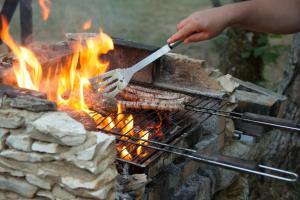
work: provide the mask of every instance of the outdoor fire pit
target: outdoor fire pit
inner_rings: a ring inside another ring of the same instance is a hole
[[[104,33],[96,34],[79,33],[75,34],[66,34],[67,40],[53,44],[33,44],[28,48],[17,46],[11,38],[6,27],[2,31],[3,42],[9,46],[12,52],[2,55],[0,66],[0,135],[1,139],[0,166],[1,172],[0,181],[1,197],[9,199],[43,197],[50,199],[75,199],[110,199],[130,197],[136,197],[148,199],[162,199],[171,195],[178,199],[189,189],[191,196],[205,192],[210,196],[231,181],[235,174],[231,171],[210,167],[201,163],[293,182],[298,176],[291,172],[276,169],[248,160],[247,150],[224,155],[223,152],[230,152],[235,143],[234,139],[245,134],[250,135],[247,142],[251,144],[259,135],[258,131],[255,136],[247,132],[247,125],[238,124],[244,128],[243,132],[235,130],[233,120],[221,116],[217,112],[227,112],[234,115],[233,110],[239,109],[245,112],[245,103],[251,108],[261,107],[262,114],[278,113],[278,104],[282,98],[258,87],[246,84],[229,76],[222,76],[212,69],[205,66],[205,62],[176,54],[169,54],[149,66],[135,75],[130,85],[113,100],[107,100],[101,97],[101,91],[92,91],[88,79],[113,68],[130,66],[151,53],[155,48],[119,39],[112,39]],[[197,177],[204,177],[190,188],[185,184],[203,168],[207,173]],[[261,96],[253,102],[252,96]]]

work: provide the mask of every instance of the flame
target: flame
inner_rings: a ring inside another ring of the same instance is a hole
[[[141,139],[144,139],[142,140],[139,140],[138,142],[139,144],[148,145],[148,142],[144,141],[143,140],[147,140],[149,139],[149,132],[147,130],[143,130],[141,131],[140,131],[139,135]],[[143,147],[141,146],[139,146],[136,151],[137,155],[141,155],[140,156],[144,157],[149,153],[145,152],[143,154]]]
[[[87,19],[89,20],[85,21],[82,27],[82,29],[86,31],[87,30],[91,28],[92,26],[92,20],[91,19]]]
[[[51,68],[44,74],[45,80],[42,81],[42,68],[38,60],[32,51],[15,43],[9,32],[8,24],[6,19],[2,17],[2,23],[1,38],[4,43],[11,49],[18,61],[13,64],[14,73],[19,87],[35,90],[39,90],[47,94],[49,100],[56,101],[59,106],[67,106],[76,110],[88,112],[90,111],[84,100],[84,92],[90,88],[89,78],[93,77],[106,71],[109,64],[108,62],[102,62],[99,58],[99,54],[105,54],[114,48],[112,39],[107,35],[101,31],[98,36],[87,40],[85,44],[78,44],[73,46],[73,54],[69,61],[63,66],[55,66],[54,76]]]
[[[1,37],[2,41],[10,48],[15,55],[18,61],[13,63],[13,69],[19,86],[25,88],[35,90],[39,90],[39,85],[41,80],[42,74],[42,69],[40,64],[35,56],[33,52],[26,48],[21,46],[18,46],[10,35],[9,33],[9,29],[7,21],[4,17],[1,17],[2,24]]]
[[[74,53],[68,66],[64,66],[61,73],[60,73],[58,89],[57,90],[57,105],[66,105],[76,110],[83,111],[89,113],[90,111],[85,103],[84,98],[84,92],[90,89],[91,87],[88,79],[102,73],[106,71],[109,64],[108,62],[102,62],[99,58],[99,54],[105,54],[114,48],[113,42],[111,38],[107,35],[101,31],[98,36],[87,40],[85,46],[78,44],[74,46]],[[106,122],[109,123],[109,127],[113,128],[114,124],[110,122]],[[67,99],[63,97],[67,95]]]
[[[123,148],[119,149],[120,153],[120,157],[123,159],[128,160],[132,160],[132,156],[128,151],[126,147],[127,146],[123,146],[121,147]]]
[[[92,90],[88,79],[105,72],[109,66],[109,62],[106,62],[99,59],[99,55],[108,53],[114,46],[112,39],[101,30],[98,36],[93,38],[87,39],[84,43],[80,42],[72,46],[73,50],[73,54],[65,63],[61,63],[56,66],[52,66],[42,72],[42,67],[34,53],[26,47],[18,46],[10,35],[7,21],[2,16],[2,27],[0,35],[3,42],[12,50],[17,62],[13,62],[13,69],[18,86],[24,88],[41,91],[47,94],[48,99],[56,102],[58,106],[66,106],[77,111],[83,111],[90,114],[91,112],[85,102],[85,93]],[[130,136],[142,138],[143,140],[137,140],[137,144],[148,145],[148,142],[143,141],[149,138],[150,132],[146,130],[141,130],[138,134],[134,129],[134,119],[133,115],[124,114],[122,108],[121,104],[118,104],[118,110],[117,115],[111,116],[103,116],[99,114],[95,116],[90,115],[99,126],[98,127],[108,131],[115,129],[121,132],[123,140],[128,140]],[[118,149],[122,158],[128,160],[133,160],[132,152],[136,152],[136,154],[142,157],[148,155],[144,148],[138,145],[130,145],[126,146],[120,145]],[[159,131],[162,125],[162,120],[159,114],[160,122],[155,128]]]
[[[40,0],[38,1],[41,8],[41,13],[44,21],[47,21],[49,17],[50,11],[51,1],[49,0]]]

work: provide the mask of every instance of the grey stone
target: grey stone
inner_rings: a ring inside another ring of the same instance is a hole
[[[24,118],[19,116],[13,115],[9,113],[0,113],[0,127],[3,128],[13,129],[23,127],[25,126],[25,122]]]
[[[108,157],[104,159],[100,162],[96,161],[72,161],[73,164],[82,169],[85,169],[89,171],[94,174],[96,174],[103,173],[109,165],[110,165],[115,162],[115,157],[113,156],[108,156]],[[111,154],[114,155],[116,154]]]
[[[115,146],[115,137],[99,132],[88,132],[88,138],[84,144],[71,148],[71,150],[61,155],[60,156],[71,162],[81,169],[86,169],[94,174],[102,173],[101,172],[114,161],[116,153]]]
[[[77,153],[77,158],[78,160],[89,161],[87,160],[92,160],[96,152],[95,153],[97,145],[94,145],[84,150]]]
[[[18,150],[27,151],[31,151],[32,140],[29,135],[25,134],[12,134],[8,136],[6,140],[6,144],[10,147]]]
[[[19,177],[23,177],[26,175],[21,171],[17,170],[13,170],[13,169],[7,167],[0,164],[0,173],[7,173],[11,175],[12,176]]]
[[[39,190],[36,194],[37,196],[44,197],[51,200],[55,200],[55,197],[52,193],[52,192],[45,190]]]
[[[5,147],[5,142],[6,138],[8,135],[9,131],[6,129],[0,128],[0,151],[4,149]]]
[[[35,130],[39,132],[40,136],[41,135],[47,136],[46,137],[39,137],[39,135],[34,135],[35,139],[45,140],[48,141],[47,137],[50,138],[53,138],[53,140],[48,142],[52,142],[56,140],[65,145],[72,146],[78,145],[83,143],[85,141],[86,137],[86,131],[81,123],[80,123],[73,119],[67,114],[63,112],[50,112],[45,114],[41,117],[33,122],[32,125]]]
[[[32,174],[28,174],[27,176],[26,174],[26,179],[29,183],[38,187],[41,188],[48,190],[52,189],[51,188],[51,183],[39,177]]]
[[[18,151],[19,150],[9,149],[7,150],[5,150],[0,153],[0,156],[12,159],[19,161],[28,162],[34,162],[51,161],[55,160],[55,157],[50,155],[41,154],[32,152],[33,153]]]
[[[55,199],[62,199],[64,200],[67,199],[65,200],[70,199],[76,199],[76,197],[72,194],[60,187],[61,186],[55,185],[52,191],[52,192],[55,197]]]
[[[25,125],[26,124],[29,122],[33,121],[37,119],[45,113],[42,112],[35,113],[37,112],[31,112],[26,110],[22,110],[18,109],[9,108],[7,109],[0,109],[0,114],[5,115],[21,117],[23,117],[25,121]]]
[[[38,189],[37,187],[30,184],[23,179],[0,175],[0,189],[14,192],[21,195],[22,196],[29,198],[33,197],[35,193],[36,193]]]
[[[55,143],[50,143],[37,141],[32,144],[32,151],[35,151],[47,153],[58,153],[58,149],[59,145]]]
[[[10,105],[13,109],[14,108],[24,109],[30,111],[36,112],[49,111],[56,111],[57,109],[56,103],[48,101],[44,99],[37,98],[29,96],[20,96],[12,99],[11,98]]]
[[[103,186],[98,189],[94,190],[89,190],[79,189],[73,190],[76,195],[81,197],[90,198],[94,199],[101,200],[115,199],[113,193],[112,195],[112,190],[114,194],[115,193],[115,182],[111,182]]]
[[[63,184],[72,189],[77,189],[82,188],[94,190],[99,188],[100,186],[104,186],[108,183],[112,181],[116,178],[118,174],[114,167],[111,166],[95,179],[91,180],[86,180],[79,179],[73,176],[64,176],[61,178],[62,184]]]

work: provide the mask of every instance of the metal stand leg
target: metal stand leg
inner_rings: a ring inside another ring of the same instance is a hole
[[[32,42],[33,25],[32,14],[32,0],[20,0],[20,17],[21,35],[21,41],[22,45],[26,45]]]

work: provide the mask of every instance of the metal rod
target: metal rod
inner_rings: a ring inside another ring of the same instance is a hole
[[[171,145],[164,143],[151,140],[148,140],[140,138],[139,137],[126,135],[126,136],[122,134],[109,131],[105,131],[111,134],[116,135],[122,137],[126,137],[130,139],[138,140],[142,140],[141,141],[150,143],[163,146],[166,147],[175,149],[185,151],[192,153],[197,153],[197,151],[192,149],[189,149],[181,147],[176,147],[178,146]],[[130,140],[119,139],[118,137],[118,140],[125,142],[129,142]],[[137,145],[142,146],[144,146],[138,143],[137,144]],[[147,145],[146,147],[148,147]]]
[[[142,146],[146,148],[150,148],[161,151],[174,154],[176,155],[183,156],[190,159],[201,162],[216,166],[217,166],[229,169],[248,173],[258,175],[264,176],[280,180],[286,181],[293,182],[297,181],[298,177],[298,174],[288,171],[271,167],[259,164],[256,166],[259,170],[238,166],[239,165],[229,164],[221,161],[217,161],[209,157],[201,155],[193,155],[175,151],[150,145],[137,144],[139,143],[132,141],[126,141],[133,144]],[[272,171],[269,173],[262,171],[266,169]],[[286,176],[280,176],[275,174],[275,172],[278,173],[285,175]],[[124,141],[123,139],[117,138],[117,140],[122,141]],[[122,159],[122,162],[123,161],[127,162],[127,160]],[[176,146],[171,145],[169,146],[173,146],[172,148]],[[151,140],[147,142],[151,143]],[[274,171],[274,174],[270,173]],[[129,161],[128,161],[129,164],[131,162]],[[116,133],[111,133],[114,134]]]
[[[185,105],[185,108],[192,111],[206,113],[210,113],[210,114],[224,117],[234,119],[248,122],[257,124],[270,126],[278,128],[285,129],[289,130],[296,131],[300,132],[300,128],[292,127],[280,124],[273,123],[269,122],[260,121],[251,119],[243,118],[242,116],[244,115],[241,113],[233,112],[221,111],[213,109],[208,108],[200,107],[189,105]]]

